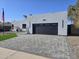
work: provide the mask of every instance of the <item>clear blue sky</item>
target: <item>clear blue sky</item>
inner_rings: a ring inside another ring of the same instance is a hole
[[[56,12],[63,11],[67,11],[67,9],[70,4],[74,4],[76,0],[0,0],[0,15],[1,15],[1,11],[3,7],[5,10],[5,16],[6,20],[8,20],[12,21],[16,19],[17,20],[18,20],[22,19],[24,14],[26,15],[31,14],[36,14],[45,13],[49,13],[53,12],[51,13]],[[1,19],[1,16],[0,17]]]

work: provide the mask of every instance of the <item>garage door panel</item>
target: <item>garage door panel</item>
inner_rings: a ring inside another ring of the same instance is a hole
[[[57,35],[58,33],[58,23],[47,23],[43,24],[33,24],[33,33],[36,34],[48,34]]]

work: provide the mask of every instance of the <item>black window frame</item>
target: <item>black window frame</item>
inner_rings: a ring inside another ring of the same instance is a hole
[[[26,24],[22,24],[22,28],[25,29],[26,29]]]

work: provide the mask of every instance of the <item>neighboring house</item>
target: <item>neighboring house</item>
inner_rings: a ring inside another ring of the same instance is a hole
[[[25,20],[15,21],[11,23],[15,26],[14,27],[13,31],[17,31],[17,29],[24,31],[28,30],[27,29],[27,23],[28,23],[26,19]]]
[[[26,31],[30,33],[31,34],[45,34],[58,35],[67,35],[67,12],[57,12],[55,13],[50,13],[37,15],[33,15],[27,16],[28,17],[24,20],[18,21],[13,22],[14,26],[14,31],[18,30],[17,29],[18,26],[21,30],[22,28],[22,31]]]
[[[10,22],[6,22],[5,21],[4,26],[3,28],[3,24],[4,23],[0,22],[0,32],[5,31],[11,31],[12,27],[12,24]]]

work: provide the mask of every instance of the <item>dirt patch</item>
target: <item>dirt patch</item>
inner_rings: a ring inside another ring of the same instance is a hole
[[[77,58],[75,59],[79,59],[79,36],[69,36],[68,39],[68,41],[70,45],[75,53]]]

